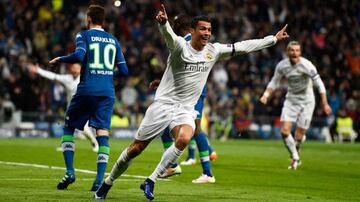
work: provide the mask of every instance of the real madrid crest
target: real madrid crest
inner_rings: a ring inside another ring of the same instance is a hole
[[[213,59],[213,55],[212,54],[208,52],[207,54],[206,52],[206,59],[208,60],[212,60]]]

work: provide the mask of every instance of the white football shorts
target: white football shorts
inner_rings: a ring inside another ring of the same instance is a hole
[[[286,99],[283,106],[281,116],[281,122],[291,122],[296,123],[297,127],[305,129],[308,129],[310,126],[315,106],[315,102],[297,103],[292,102],[287,99]]]
[[[156,137],[158,135],[162,134],[165,128],[169,126],[170,131],[176,126],[184,124],[190,125],[195,131],[195,120],[197,113],[194,108],[194,106],[184,106],[180,104],[176,104],[164,103],[156,101],[151,104],[147,110],[143,119],[135,136],[135,139],[143,141]]]

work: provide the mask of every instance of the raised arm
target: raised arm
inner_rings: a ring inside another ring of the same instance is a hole
[[[81,33],[78,33],[76,36],[76,47],[75,52],[65,56],[57,57],[53,59],[48,63],[50,64],[55,64],[60,62],[65,63],[73,63],[82,62],[86,53],[86,43]]]
[[[177,46],[177,41],[180,37],[182,39],[182,37],[177,36],[174,32],[170,25],[168,21],[168,18],[166,12],[165,7],[162,3],[159,11],[156,17],[156,21],[157,20],[160,33],[163,35],[167,46],[171,51],[175,49]]]

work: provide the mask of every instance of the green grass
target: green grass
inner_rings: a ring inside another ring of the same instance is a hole
[[[216,178],[216,184],[192,184],[191,180],[198,177],[201,172],[200,164],[188,167],[182,166],[183,171],[182,175],[171,178],[171,181],[158,181],[155,188],[155,201],[184,201],[188,202],[217,201],[360,201],[360,144],[326,144],[315,142],[305,142],[301,155],[303,164],[296,170],[286,170],[289,163],[289,156],[281,141],[249,141],[239,140],[225,142],[212,141],[212,145],[219,155],[219,159],[212,163],[213,172]],[[77,172],[77,182],[69,186],[68,190],[56,191],[56,184],[64,174],[63,170],[0,164],[0,201],[92,201],[92,194],[89,190],[95,175]],[[62,153],[54,151],[61,141],[58,139],[0,139],[0,161],[28,163],[64,167]],[[144,180],[131,177],[120,177],[113,187],[108,196],[106,201],[146,201],[138,185]],[[133,163],[125,174],[146,176],[152,173],[162,154],[162,147],[159,140],[155,140]],[[96,170],[96,155],[91,150],[88,142],[77,140],[76,144],[75,167],[83,169]],[[109,171],[123,149],[129,144],[131,140],[115,140],[111,139],[111,153]]]

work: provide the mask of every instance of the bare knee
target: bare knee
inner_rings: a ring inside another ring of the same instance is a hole
[[[184,136],[179,136],[176,140],[175,144],[176,148],[178,148],[180,150],[184,150],[190,141],[191,139],[191,135],[187,136],[182,135]]]
[[[291,130],[292,126],[291,122],[284,122],[282,123],[281,132],[282,136],[285,138],[289,135],[291,134]]]

